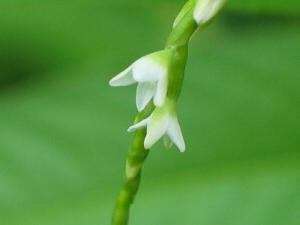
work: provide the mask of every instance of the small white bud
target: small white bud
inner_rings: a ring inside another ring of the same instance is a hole
[[[194,19],[197,23],[198,25],[202,25],[206,23],[212,19],[218,12],[221,8],[225,2],[225,0],[198,0],[193,14]]]

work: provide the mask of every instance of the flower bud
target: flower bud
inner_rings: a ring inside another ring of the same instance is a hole
[[[220,8],[221,9],[225,2],[225,0],[198,0],[196,4],[195,9],[193,15],[194,19],[197,23],[200,26],[205,24],[215,17],[214,16],[219,12]]]

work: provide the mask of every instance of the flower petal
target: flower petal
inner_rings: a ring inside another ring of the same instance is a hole
[[[159,108],[157,108],[151,115],[147,127],[147,132],[144,144],[145,149],[150,149],[166,132],[168,126],[169,118],[169,113],[167,112],[161,112]]]
[[[129,67],[120,73],[110,80],[109,84],[114,87],[119,86],[127,86],[132,84],[136,82],[133,77],[132,70],[132,66]]]
[[[156,87],[155,83],[147,82],[143,82],[145,83],[139,83],[137,87],[136,98],[136,103],[138,111],[141,112],[146,106],[154,95]]]
[[[157,81],[160,77],[166,74],[167,68],[163,64],[156,60],[155,59],[154,55],[159,53],[154,53],[147,56],[143,57],[135,62],[133,66],[133,76],[136,81],[141,82],[153,82]]]
[[[223,5],[225,1],[223,0],[198,0],[197,4],[196,5],[195,10],[193,15],[195,20],[198,24],[203,24],[207,22],[213,18]]]
[[[167,134],[170,138],[172,142],[176,145],[181,152],[184,152],[185,150],[185,143],[181,130],[176,114],[175,116],[171,116],[169,122],[168,128],[167,130]]]
[[[149,117],[129,127],[127,131],[129,132],[133,132],[141,128],[143,128],[147,126],[149,119]]]
[[[159,107],[163,106],[163,105],[165,102],[167,94],[168,83],[168,79],[167,75],[165,75],[158,81],[156,90],[154,98],[154,102],[155,106]]]

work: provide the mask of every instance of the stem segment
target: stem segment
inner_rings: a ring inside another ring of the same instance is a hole
[[[112,221],[112,225],[127,225],[129,219],[130,207],[134,200],[134,198],[138,190],[141,178],[143,164],[148,155],[149,151],[144,148],[144,141],[146,134],[146,129],[141,129],[136,131],[134,135],[133,141],[130,147],[126,162],[126,169],[123,186],[117,198]],[[152,111],[153,111],[154,107],[151,103],[145,109],[145,110],[138,114],[136,118],[136,122],[138,122],[149,116]]]

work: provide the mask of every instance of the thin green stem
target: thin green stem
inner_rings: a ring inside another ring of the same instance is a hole
[[[125,174],[124,181],[122,188],[118,195],[113,215],[112,225],[127,225],[129,219],[130,207],[134,200],[134,198],[138,190],[141,178],[143,164],[148,155],[149,151],[144,148],[144,141],[146,133],[146,129],[141,129],[136,131],[134,135],[133,141],[129,149],[129,150],[126,162],[126,170]],[[136,122],[138,122],[149,116],[153,109],[154,108],[152,104],[149,104],[146,109],[137,115]]]

